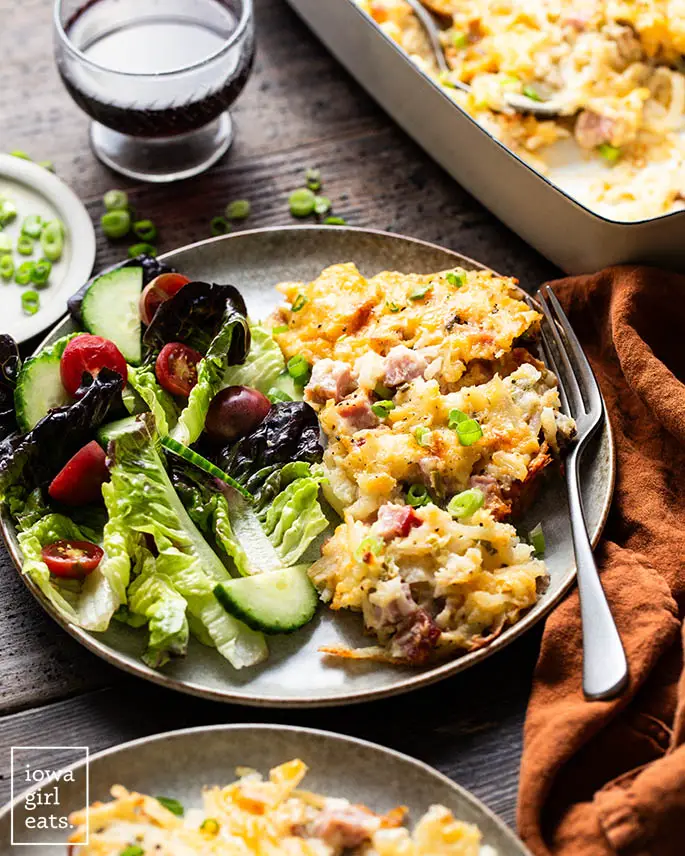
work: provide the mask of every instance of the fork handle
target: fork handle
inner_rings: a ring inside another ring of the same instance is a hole
[[[628,666],[622,643],[601,584],[587,531],[582,505],[579,477],[579,460],[582,449],[580,445],[572,450],[567,459],[566,470],[572,533],[580,598],[583,641],[583,692],[589,700],[604,700],[616,697],[626,686],[628,679]]]

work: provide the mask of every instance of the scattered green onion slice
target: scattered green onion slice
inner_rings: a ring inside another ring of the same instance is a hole
[[[413,507],[420,507],[429,504],[431,500],[430,496],[425,486],[421,484],[414,484],[409,487],[406,495],[407,503]]]
[[[287,324],[282,325],[278,325],[272,329],[272,335],[279,335],[288,332],[289,328]]]
[[[383,546],[382,541],[377,537],[372,535],[368,535],[361,541],[355,552],[355,558],[359,561],[366,561],[366,557],[370,554],[377,556],[381,553]]]
[[[317,196],[315,199],[315,205],[314,209],[316,214],[320,216],[326,215],[330,211],[332,203],[328,197],[322,196]]]
[[[212,236],[217,236],[226,234],[231,230],[231,226],[225,218],[221,216],[215,216],[210,222],[210,231]]]
[[[543,531],[542,526],[539,522],[529,533],[529,541],[534,550],[534,555],[537,557],[544,555],[546,547],[545,537]]]
[[[129,258],[135,258],[140,255],[146,255],[154,257],[157,255],[157,248],[149,243],[142,242],[132,245],[128,250],[128,254]]]
[[[158,233],[155,224],[149,219],[134,221],[133,228],[134,234],[143,241],[150,242],[156,238]]]
[[[526,84],[522,88],[522,94],[528,98],[534,101],[541,102],[543,99],[532,85]]]
[[[105,208],[109,211],[123,210],[128,208],[128,195],[123,191],[114,189],[109,191],[104,194],[103,201]]]
[[[289,200],[289,206],[291,214],[296,217],[301,218],[306,217],[313,213],[315,209],[316,199],[315,195],[308,187],[295,189],[290,195]]]
[[[401,308],[396,302],[392,301],[386,301],[388,308],[391,313],[397,313],[401,311]]]
[[[466,418],[449,427],[455,428],[460,444],[464,446],[471,446],[483,436],[483,432],[479,423],[473,418]]]
[[[244,199],[241,199],[232,201],[226,206],[225,215],[228,220],[244,220],[248,218],[251,212],[251,205],[249,201]]]
[[[322,183],[320,170],[313,168],[311,168],[306,170],[305,177],[306,185],[310,190],[315,191],[320,190]]]
[[[379,419],[385,419],[390,411],[392,411],[396,406],[393,401],[385,400],[381,400],[370,406],[372,411]]]
[[[161,796],[157,796],[156,798],[159,803],[165,808],[177,816],[184,816],[184,807],[177,799]]]
[[[374,393],[378,396],[383,399],[390,399],[395,395],[395,390],[391,388],[380,382],[378,382],[374,389]]]
[[[622,153],[621,148],[612,145],[608,143],[605,143],[598,146],[597,150],[601,157],[610,163],[616,163],[620,158]]]
[[[11,253],[13,249],[13,243],[11,239],[8,235],[0,233],[0,255],[3,255],[7,253]]]
[[[38,162],[38,165],[50,172],[55,172],[55,168],[53,162],[49,160],[45,160]]]
[[[460,49],[467,47],[468,43],[468,37],[466,33],[462,32],[455,32],[452,36],[452,43],[455,48]]]
[[[12,200],[5,198],[0,198],[0,226],[4,226],[11,222],[16,218],[18,211],[17,207]]]
[[[432,282],[424,285],[416,287],[409,295],[409,299],[414,300],[419,300],[424,298],[432,288]]]
[[[16,250],[19,254],[27,256],[33,254],[34,242],[29,236],[22,234],[17,240]]]
[[[296,297],[291,307],[291,312],[299,312],[305,305],[308,301],[307,297],[300,293]]]
[[[346,220],[339,216],[328,216],[323,220],[323,224],[328,225],[346,225]]]
[[[145,852],[143,848],[138,845],[129,845],[119,852],[119,856],[144,856]]]
[[[453,497],[447,506],[447,510],[453,518],[460,519],[471,516],[484,505],[484,496],[483,492],[476,488],[472,488],[463,491]]]
[[[15,282],[20,285],[27,285],[31,280],[32,269],[35,263],[31,261],[26,261],[18,266],[15,271]]]
[[[271,387],[267,393],[267,397],[272,403],[292,401],[293,399],[285,392],[275,387]]]
[[[40,241],[43,255],[49,260],[53,262],[59,261],[62,255],[64,244],[65,227],[60,220],[56,219],[44,224],[41,234]]]
[[[414,431],[414,436],[416,441],[418,445],[422,447],[426,447],[430,445],[430,437],[431,433],[430,429],[424,426],[418,426]]]
[[[42,259],[33,265],[30,279],[37,287],[43,287],[47,285],[52,268],[52,263],[47,259]]]
[[[200,826],[200,829],[203,833],[215,836],[217,835],[220,829],[220,824],[216,819],[212,818],[206,818]]]
[[[286,365],[287,370],[292,379],[297,385],[304,386],[308,382],[310,374],[310,367],[305,357],[300,354],[297,354],[289,359]]]
[[[15,268],[14,262],[12,256],[9,254],[0,255],[0,276],[3,280],[8,281],[12,278]]]
[[[9,154],[12,156],[29,161],[32,161],[32,159],[25,151],[21,150],[14,150]]]
[[[33,315],[37,313],[40,307],[40,298],[38,292],[33,290],[26,290],[21,297],[21,302],[24,312],[29,315]]]
[[[457,425],[462,422],[467,421],[470,417],[465,413],[457,409],[450,409],[448,416],[448,427],[452,429],[456,429]]]
[[[22,224],[21,229],[22,234],[34,239],[39,239],[42,229],[42,220],[40,216],[33,214],[35,215],[30,215],[25,218]]]
[[[451,271],[446,274],[446,279],[449,284],[457,288],[462,287],[466,283],[467,277],[466,273],[462,271],[458,273],[453,271]]]
[[[118,239],[125,236],[129,233],[131,226],[131,217],[129,211],[122,209],[118,209],[107,212],[101,216],[100,221],[103,232],[107,238],[114,239]]]

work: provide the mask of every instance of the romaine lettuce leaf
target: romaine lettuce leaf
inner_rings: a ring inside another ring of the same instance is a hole
[[[229,366],[223,377],[223,387],[242,385],[255,388],[265,394],[274,386],[278,378],[285,370],[285,363],[282,352],[279,346],[274,340],[269,330],[258,325],[250,324],[251,344],[249,353],[243,365]]]
[[[166,436],[175,425],[178,419],[179,410],[172,396],[158,384],[152,365],[138,367],[128,366],[128,384],[132,387],[155,417],[156,425],[160,435]],[[126,398],[123,399],[129,410],[127,402]]]
[[[166,577],[175,590],[186,600],[190,612],[201,621],[218,650],[237,668],[258,663],[267,656],[266,644],[263,636],[230,616],[221,608],[213,594],[215,583],[229,578],[228,571],[193,523],[172,485],[155,445],[154,418],[149,414],[142,414],[131,429],[115,437],[110,444],[111,466],[111,486],[124,525],[133,531],[152,535],[157,549],[156,571]]]

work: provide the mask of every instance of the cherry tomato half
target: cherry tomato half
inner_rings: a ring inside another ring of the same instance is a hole
[[[54,478],[49,487],[48,492],[51,498],[68,505],[76,506],[86,504],[101,499],[101,486],[109,477],[105,453],[97,441],[91,441],[74,455]]]
[[[82,383],[83,372],[89,372],[94,378],[102,368],[106,367],[120,374],[125,381],[127,377],[127,367],[125,359],[115,344],[109,340],[90,334],[82,334],[71,340],[67,345],[63,353],[60,363],[60,373],[63,386],[70,395],[74,396]]]
[[[184,286],[191,281],[188,277],[177,273],[163,273],[151,280],[141,293],[139,304],[140,318],[147,327],[150,323],[160,305],[173,296]]]
[[[164,389],[173,394],[187,397],[197,382],[197,364],[203,359],[202,354],[182,343],[173,342],[165,345],[158,355],[155,366],[155,371],[158,381]]]
[[[97,567],[104,555],[103,550],[97,545],[87,541],[73,540],[59,540],[42,548],[41,555],[51,574],[59,577],[73,579],[81,579],[88,575]]]

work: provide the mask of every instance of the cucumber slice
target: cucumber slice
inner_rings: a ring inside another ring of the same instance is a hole
[[[139,312],[139,300],[143,284],[143,269],[139,267],[124,267],[105,273],[94,280],[85,294],[81,309],[84,327],[91,333],[110,340],[115,343],[128,363],[139,366],[142,358],[141,323]]]
[[[232,487],[248,500],[253,501],[254,497],[238,482],[208,460],[193,450],[169,436],[161,438],[162,445],[169,451],[202,470],[206,473],[224,482]]]
[[[280,570],[257,574],[219,583],[213,592],[225,610],[254,629],[269,633],[286,633],[293,632],[313,619],[318,603],[317,593],[307,575],[308,565],[298,565]]]
[[[134,416],[129,416],[103,425],[95,432],[99,443],[106,449],[110,441],[120,435],[129,431],[132,427],[136,420]]]
[[[26,432],[32,429],[51,409],[68,404],[73,401],[62,385],[60,373],[60,361],[66,346],[78,333],[74,333],[62,338],[35,356],[27,359],[23,364],[18,376],[14,396],[17,423],[20,431]]]

